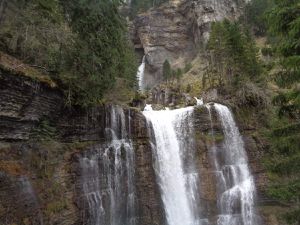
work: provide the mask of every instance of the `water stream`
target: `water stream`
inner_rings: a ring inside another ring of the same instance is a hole
[[[195,130],[194,106],[173,110],[168,109],[159,111],[153,111],[151,105],[147,105],[143,113],[147,121],[154,160],[154,168],[162,202],[167,225],[259,225],[254,206],[255,192],[254,181],[249,169],[247,156],[242,138],[229,107],[215,103],[204,105],[202,99],[197,99],[198,107],[207,107],[211,124],[211,129],[210,133],[213,138],[213,142],[208,150],[211,154],[210,162],[213,166],[216,179],[216,189],[217,205],[216,210],[217,216],[208,214],[206,203],[202,201],[203,197],[201,191],[201,171],[198,167],[197,160],[197,148]],[[135,174],[134,167],[135,161],[133,144],[130,138],[130,116],[126,117],[122,107],[112,106],[107,116],[106,127],[106,143],[86,152],[80,159],[81,175],[80,184],[82,189],[85,208],[85,225],[138,225],[136,211],[137,207],[135,196]],[[224,137],[221,142],[216,142],[216,132],[220,132]],[[219,123],[219,130],[215,132],[213,122]]]
[[[218,215],[215,223],[206,219],[201,210],[201,206],[204,207],[200,197],[199,179],[201,172],[195,165],[195,140],[193,122],[193,114],[194,108],[190,107],[174,110],[169,110],[153,111],[151,105],[147,105],[143,113],[147,119],[149,128],[153,130],[152,144],[155,161],[155,169],[167,220],[167,225],[202,225],[206,224],[229,225],[257,225],[258,223],[254,207],[255,186],[253,178],[248,167],[248,161],[244,146],[244,143],[234,120],[232,113],[226,106],[214,103],[213,105],[205,105],[208,109],[211,122],[211,133],[214,140],[215,136],[213,127],[212,108],[215,109],[217,120],[219,120],[224,137],[221,147],[213,143],[210,150],[212,154],[211,162],[215,168],[217,197],[217,207]],[[196,99],[198,106],[204,105],[202,99]]]
[[[148,121],[149,126],[153,128],[154,135],[153,140],[155,143],[153,150],[155,157],[155,168],[161,192],[161,196],[166,214],[167,223],[170,225],[196,225],[200,224],[198,206],[199,199],[197,195],[198,191],[198,174],[193,166],[188,170],[186,170],[184,158],[188,153],[189,148],[185,148],[185,138],[182,139],[179,137],[185,133],[182,129],[184,125],[191,125],[182,123],[187,122],[193,111],[193,107],[184,108],[176,110],[169,110],[155,111],[151,110],[151,107],[147,106],[147,111],[143,112]]]
[[[91,225],[135,225],[135,197],[134,174],[134,167],[135,163],[133,146],[128,132],[130,129],[130,115],[126,119],[123,109],[117,106],[113,106],[108,110],[106,130],[106,143],[96,147],[90,151],[84,153],[80,160],[80,172],[81,176],[80,181],[81,190],[83,193],[83,204],[85,207],[83,218],[84,224]]]
[[[138,87],[140,91],[144,91],[145,87],[144,86],[144,79],[145,63],[145,56],[143,56],[142,62],[138,68],[137,75],[136,75],[138,83]]]
[[[255,211],[254,206],[255,186],[254,181],[249,169],[247,156],[245,150],[244,143],[238,129],[231,112],[227,106],[215,103],[213,106],[221,123],[224,136],[223,146],[218,147],[214,144],[211,150],[213,154],[213,163],[215,167],[216,173],[218,196],[218,206],[219,214],[217,222],[218,225],[255,225],[259,223]],[[209,112],[211,122],[212,124],[212,106],[207,105]],[[213,137],[214,135],[213,126],[211,126]]]

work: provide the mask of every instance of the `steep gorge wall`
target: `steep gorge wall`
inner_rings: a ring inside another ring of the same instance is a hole
[[[70,109],[64,107],[62,92],[57,88],[51,88],[45,83],[37,81],[27,77],[14,75],[6,71],[0,70],[0,223],[7,224],[86,224],[88,212],[84,204],[81,179],[83,175],[80,166],[80,159],[96,152],[102,153],[107,145],[106,134],[107,121],[111,113],[111,105],[85,109],[74,108]],[[232,20],[237,18],[240,14],[240,9],[237,1],[229,0],[178,0],[141,14],[134,21],[131,28],[131,35],[136,48],[146,54],[146,84],[151,87],[162,79],[161,69],[165,58],[170,61],[173,68],[184,67],[198,52],[208,37],[211,22],[225,18]],[[164,225],[164,213],[153,167],[152,154],[146,122],[142,114],[136,110],[124,107],[124,112],[135,154],[135,177],[137,216],[138,225]],[[201,199],[205,206],[205,212],[213,222],[216,215],[216,193],[215,186],[216,182],[212,176],[213,170],[210,160],[210,150],[212,143],[210,132],[211,126],[208,112],[203,108],[198,108],[194,113],[197,148],[197,161],[201,176]],[[260,162],[266,146],[255,134],[259,128],[250,126],[239,120],[239,126],[244,139],[249,159],[251,170],[254,174],[258,191],[258,200],[265,224],[277,224],[273,210],[265,212],[263,208],[272,207],[272,202],[265,194],[268,181],[266,174]],[[220,123],[215,116],[213,126],[221,143],[222,131]],[[169,96],[165,92],[166,98],[162,100],[169,103],[168,98],[172,98],[172,102],[178,103],[176,96]],[[107,188],[107,182],[103,177],[99,180],[103,188]],[[187,106],[192,101],[191,96],[186,96]],[[160,102],[160,94],[152,98]],[[35,137],[41,130],[44,136]],[[102,166],[103,162],[101,158],[98,163]],[[112,156],[109,162],[115,161]],[[104,203],[105,208],[109,203]]]
[[[207,40],[209,35],[210,26],[213,21],[218,21],[226,18],[230,20],[236,19],[240,16],[241,8],[245,1],[240,1],[226,0],[222,1],[216,0],[175,0],[162,5],[161,7],[152,9],[144,13],[137,16],[130,28],[131,33],[131,37],[137,50],[143,50],[146,57],[145,86],[152,87],[162,80],[162,64],[167,58],[174,68],[182,68],[196,56]]]
[[[100,159],[97,163],[100,167],[104,164],[102,156],[107,144],[107,128],[111,121],[112,110],[114,106],[106,105],[88,109],[70,109],[63,107],[62,94],[59,89],[51,88],[45,84],[28,78],[11,74],[5,71],[1,71],[0,82],[0,96],[1,100],[0,115],[1,128],[0,137],[0,221],[7,221],[3,224],[85,224],[88,219],[88,214],[85,206],[81,180],[83,175],[80,162],[83,157],[90,156],[98,152]],[[153,167],[153,160],[151,146],[149,140],[149,131],[144,117],[137,109],[120,108],[124,114],[127,133],[132,141],[135,157],[134,169],[135,173],[136,205],[136,221],[141,225],[164,224],[164,213]],[[196,141],[197,166],[201,175],[201,201],[205,207],[205,214],[214,222],[216,214],[216,182],[212,176],[213,172],[210,149],[212,144],[210,119],[206,107],[195,108],[194,117],[194,126]],[[255,136],[256,129],[240,121],[239,126],[244,139],[251,169],[254,175],[258,191],[259,210],[271,204],[265,194],[266,186],[268,181],[260,160],[264,153],[265,144]],[[214,114],[213,127],[216,133],[217,140],[221,142],[223,135],[220,123]],[[276,224],[272,211],[262,213],[265,224]],[[107,189],[107,181],[103,171],[100,178],[101,189]],[[46,133],[54,127],[54,135],[49,138]],[[109,164],[113,165],[115,160],[113,156],[109,158]],[[37,131],[41,131],[42,137],[35,136]],[[88,176],[88,181],[93,182],[94,176]],[[43,121],[48,121],[48,125],[43,127]],[[126,194],[126,183],[122,188]],[[108,202],[104,200],[104,207],[107,207]]]
[[[59,89],[53,88],[42,82],[36,81],[24,76],[14,75],[9,72],[1,70],[0,79],[0,96],[1,100],[0,109],[0,216],[1,224],[87,224],[86,207],[82,203],[83,193],[81,189],[83,184],[79,181],[83,175],[80,166],[80,159],[85,155],[93,154],[98,151],[102,154],[107,144],[106,128],[110,122],[111,113],[114,106],[106,105],[88,109],[68,108],[64,107],[62,94]],[[136,110],[125,108],[121,109],[125,116],[125,121],[135,153],[135,178],[137,217],[138,224],[162,224],[163,216],[158,189],[155,180],[155,176],[152,164],[152,155],[145,118]],[[105,178],[98,178],[94,176],[88,176],[88,182],[93,182],[93,179],[102,179],[101,184],[105,184]],[[114,164],[114,160],[112,156],[109,163]],[[100,160],[99,165],[104,164]]]

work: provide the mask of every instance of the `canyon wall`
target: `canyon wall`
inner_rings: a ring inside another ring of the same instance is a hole
[[[106,105],[88,109],[68,108],[64,106],[62,94],[59,89],[49,87],[47,84],[24,76],[14,75],[7,71],[1,70],[0,77],[0,96],[1,100],[0,111],[0,205],[0,221],[6,221],[2,224],[87,224],[86,206],[82,199],[84,195],[82,188],[85,183],[93,182],[94,179],[100,179],[101,189],[105,189],[106,182],[104,177],[100,178],[93,174],[87,177],[88,181],[81,181],[83,174],[80,163],[83,156],[90,155],[101,156],[105,151],[107,144],[106,128],[111,121],[111,117],[114,106]],[[152,155],[145,118],[135,109],[117,107],[124,113],[126,128],[133,146],[135,157],[134,169],[135,173],[134,183],[135,187],[136,220],[138,224],[161,224],[164,219],[152,164]],[[108,158],[109,164],[113,165],[115,160],[113,156]],[[103,158],[96,162],[101,166],[104,165]],[[127,183],[121,184],[126,188]],[[113,150],[109,150],[113,155]]]
[[[222,1],[216,0],[174,0],[159,7],[138,15],[130,26],[131,38],[136,49],[144,53],[146,57],[145,86],[151,88],[160,81],[162,80],[162,66],[165,60],[169,61],[173,68],[182,68],[196,56],[208,39],[210,30],[211,22],[218,21],[225,19],[234,20],[238,18],[241,13],[241,9],[245,2],[241,1],[226,0]]]
[[[90,212],[85,199],[90,190],[94,193],[95,178],[99,184],[99,188],[103,197],[102,203],[105,210],[111,206],[111,202],[104,196],[110,196],[107,174],[111,173],[111,177],[115,175],[116,156],[120,159],[124,169],[119,170],[123,177],[120,182],[123,192],[120,202],[126,202],[124,199],[128,193],[128,174],[125,167],[127,160],[124,148],[120,145],[120,156],[115,154],[115,147],[107,134],[107,128],[112,129],[112,121],[118,121],[115,130],[116,136],[120,136],[124,127],[128,143],[132,143],[132,148],[134,152],[134,179],[133,183],[135,190],[134,204],[136,209],[134,219],[140,225],[164,224],[165,218],[154,170],[151,144],[145,118],[137,109],[110,105],[105,105],[88,109],[68,108],[64,106],[61,91],[56,88],[50,88],[47,84],[1,70],[0,81],[0,96],[1,100],[0,115],[1,126],[0,135],[0,221],[7,221],[3,224],[88,224]],[[210,150],[212,141],[209,135],[211,127],[209,115],[206,107],[197,107],[194,112],[194,126],[196,141],[196,150],[197,166],[200,170],[201,192],[201,201],[209,218],[213,221],[216,214],[216,184],[212,176],[213,170],[210,160]],[[265,207],[271,207],[275,204],[265,196],[265,191],[268,180],[260,162],[266,146],[255,134],[258,128],[249,126],[237,118],[244,141],[249,159],[251,171],[253,172],[258,190],[257,195],[258,204],[265,224],[276,224],[273,212],[265,211]],[[223,135],[220,123],[213,115],[213,126],[216,133],[216,140],[222,142]],[[86,171],[82,167],[83,159],[90,163],[95,162],[100,169],[96,171],[90,166]],[[113,110],[121,112],[112,120]],[[114,139],[123,144],[123,137]],[[108,173],[104,171],[105,165],[109,165]]]
[[[15,74],[11,71],[0,69],[0,225],[15,224],[60,224],[69,225],[89,224],[100,218],[109,223],[109,215],[113,215],[112,204],[112,197],[119,196],[118,202],[125,209],[125,198],[130,197],[128,163],[126,144],[130,145],[134,152],[134,198],[135,212],[131,212],[137,225],[165,225],[164,212],[153,166],[153,159],[148,129],[145,118],[138,109],[111,105],[109,104],[86,109],[75,107],[70,108],[64,105],[63,94],[59,88],[52,87],[46,82]],[[225,18],[232,20],[239,18],[244,1],[223,0],[176,0],[138,15],[130,26],[131,38],[137,51],[146,56],[145,86],[152,87],[162,80],[162,64],[167,58],[174,68],[182,68],[193,59],[202,48],[208,37],[211,23]],[[216,101],[231,106],[236,114],[236,118],[245,143],[251,170],[254,175],[257,188],[257,206],[262,218],[262,224],[276,225],[278,223],[274,218],[276,204],[266,196],[267,176],[260,161],[268,145],[257,134],[260,128],[256,125],[251,126],[239,116],[239,107],[229,103],[222,98],[205,97],[205,102]],[[196,142],[196,160],[201,176],[201,199],[205,209],[205,214],[214,222],[216,214],[216,182],[212,176],[213,168],[210,162],[210,150],[212,143],[210,136],[211,124],[207,109],[199,106],[193,113]],[[178,96],[177,90],[169,93],[157,87],[152,93],[152,103],[179,106],[196,105],[193,96],[183,95]],[[223,137],[221,125],[213,114],[213,127],[216,132],[216,140],[221,144]],[[121,175],[118,181],[121,186],[120,190],[115,189],[117,181],[108,181],[116,174]],[[120,111],[115,118],[118,124],[115,128],[112,123],[113,110]],[[94,203],[97,207],[97,213],[90,209]],[[114,141],[121,144],[116,147]],[[127,133],[123,138],[122,131]],[[116,135],[114,139],[111,129]],[[124,212],[120,208],[123,219]],[[91,200],[89,194],[95,198]],[[113,193],[112,189],[119,193]]]

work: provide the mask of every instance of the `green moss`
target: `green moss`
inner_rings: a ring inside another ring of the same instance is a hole
[[[196,135],[196,139],[200,139],[208,143],[209,144],[218,143],[224,141],[224,135],[219,133],[212,135],[211,133],[197,132],[196,130],[195,135]]]
[[[46,119],[42,119],[36,127],[31,131],[30,138],[35,140],[44,141],[49,141],[57,139],[59,135],[57,130],[56,127],[51,124],[50,121],[45,118]]]
[[[30,218],[24,218],[22,221],[24,225],[30,225],[31,223],[31,222]]]
[[[65,147],[66,151],[70,152],[76,150],[80,150],[78,151],[84,150],[90,146],[94,145],[94,144],[98,142],[94,141],[86,141],[82,142],[76,141],[78,142],[74,142],[65,144],[64,149]]]
[[[204,114],[202,113],[207,113],[207,108],[202,106],[200,107],[195,107],[194,110],[195,113]]]
[[[218,133],[213,135],[211,134],[206,134],[204,135],[205,139],[209,142],[217,142],[215,143],[222,142],[224,140],[224,136],[225,135],[221,134]]]
[[[53,216],[53,214],[55,214],[59,213],[64,210],[67,209],[68,205],[66,200],[63,198],[60,200],[54,201],[47,204],[45,211],[46,215],[49,217]]]
[[[0,51],[0,69],[1,69],[10,73],[11,74],[15,75],[28,77],[32,79],[46,84],[51,87],[56,87],[57,85],[48,75],[44,74],[30,66],[17,59],[6,54]]]
[[[263,205],[265,206],[258,206],[258,209],[261,215],[264,216],[267,222],[267,224],[282,224],[282,225],[286,224],[284,221],[284,214],[288,211],[289,207],[279,206],[267,205]]]

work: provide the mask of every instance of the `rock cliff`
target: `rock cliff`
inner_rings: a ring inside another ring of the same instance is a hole
[[[178,0],[163,4],[160,8],[151,9],[147,12],[137,16],[130,28],[131,33],[131,37],[137,50],[142,49],[146,57],[145,86],[152,87],[162,80],[162,65],[165,60],[169,60],[173,68],[183,68],[185,64],[193,59],[208,39],[210,28],[212,22],[221,20],[226,18],[230,20],[238,18],[241,12],[240,8],[244,3],[244,1],[238,1],[226,0],[222,1],[214,0]]]
[[[92,193],[95,198],[94,204],[99,204],[107,211],[100,217],[107,221],[112,213],[119,213],[122,218],[126,218],[125,211],[112,212],[111,187],[116,187],[116,181],[112,182],[108,179],[119,173],[121,187],[116,196],[121,196],[117,200],[124,210],[125,198],[130,196],[128,164],[128,159],[123,149],[126,143],[132,146],[134,153],[134,204],[136,205],[135,220],[137,225],[165,225],[164,213],[153,166],[153,159],[149,137],[149,130],[145,118],[137,109],[110,105],[104,105],[87,109],[64,107],[62,90],[44,82],[25,76],[16,75],[9,71],[0,68],[0,220],[4,224],[60,224],[69,225],[90,224],[92,219],[97,219],[89,208],[90,199],[87,194]],[[175,0],[140,15],[134,20],[130,29],[135,48],[146,55],[146,85],[151,88],[162,79],[162,64],[167,58],[171,63],[173,68],[183,68],[187,62],[194,58],[208,38],[211,22],[226,18],[232,20],[240,16],[240,7],[245,1],[223,0]],[[212,144],[210,137],[211,122],[205,106],[195,109],[194,120],[197,154],[197,165],[201,173],[201,198],[205,206],[205,213],[214,222],[216,214],[216,182],[212,176],[213,170],[211,163],[209,150]],[[238,123],[245,143],[251,169],[254,174],[258,191],[258,199],[265,224],[276,224],[273,219],[273,212],[264,211],[263,208],[273,204],[265,195],[266,186],[268,181],[260,161],[266,145],[256,134],[259,127],[251,126],[237,116]],[[166,91],[157,87],[152,92],[152,103],[170,106],[179,106],[195,105],[193,98],[175,90]],[[216,132],[217,140],[221,142],[223,136],[220,122],[213,116],[213,127]],[[228,99],[219,98],[213,93],[205,97],[205,101],[218,101],[228,104]],[[113,110],[120,110],[120,114],[112,120]],[[117,147],[110,143],[117,139],[121,145]],[[112,123],[115,119],[118,125],[114,127]],[[97,185],[101,186],[101,194]],[[120,138],[113,139],[114,135]]]
[[[134,203],[136,207],[135,218],[139,225],[164,224],[164,213],[154,171],[149,131],[144,117],[137,109],[123,108],[110,105],[105,105],[85,110],[73,108],[69,109],[63,106],[61,92],[56,88],[52,88],[41,82],[7,72],[2,70],[0,79],[1,95],[0,121],[2,125],[0,132],[0,220],[10,224],[88,224],[92,212],[88,210],[86,190],[92,190],[97,179],[101,192],[103,208],[107,210],[111,204],[108,179],[107,174],[115,175],[116,169],[116,157],[120,157],[122,177],[119,181],[122,192],[119,202],[122,206],[129,191],[128,174],[126,167],[128,158],[122,151],[124,143],[120,141],[120,155],[116,155],[115,142],[110,142],[107,133],[108,129],[113,129],[116,136],[121,136],[125,132],[134,152],[134,177],[135,197]],[[201,200],[205,206],[205,214],[214,222],[216,214],[216,198],[215,181],[212,175],[213,170],[210,158],[210,150],[212,143],[209,133],[211,128],[209,115],[206,107],[198,107],[194,113],[194,120],[197,154],[197,163],[201,176]],[[265,144],[255,135],[255,128],[249,126],[240,120],[239,126],[245,142],[251,169],[254,174],[258,191],[258,198],[264,217],[265,224],[273,224],[272,213],[262,210],[272,204],[265,194],[265,188],[268,181],[260,162]],[[222,142],[222,129],[219,121],[213,116],[213,127],[216,133],[216,139]],[[120,112],[119,116],[112,118],[113,111]],[[96,162],[98,170],[94,170],[92,162]],[[117,121],[117,126],[113,128],[112,121]],[[83,169],[85,159],[87,168]],[[38,130],[40,135],[36,136]]]
[[[111,115],[114,106],[105,105],[89,109],[68,108],[64,107],[62,94],[59,89],[50,87],[45,83],[23,76],[11,74],[9,71],[1,70],[0,79],[1,90],[0,121],[1,125],[0,134],[0,221],[6,221],[5,224],[86,224],[88,220],[84,203],[81,199],[83,195],[81,178],[82,174],[79,159],[96,151],[103,154],[104,150],[103,146],[107,144],[107,127],[111,122]],[[138,206],[137,218],[138,224],[162,224],[164,219],[152,164],[152,155],[145,118],[136,109],[120,108],[124,113],[125,123],[135,151],[135,179],[136,197],[135,202]],[[87,182],[91,182],[95,177],[90,175]],[[113,164],[115,160],[113,157],[108,160]],[[103,165],[102,158],[98,165]],[[105,184],[104,178],[100,183]]]

